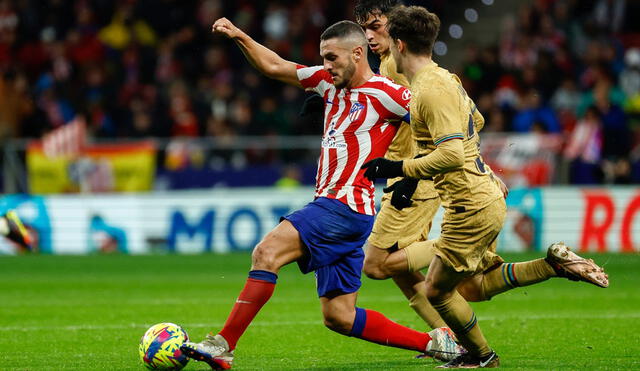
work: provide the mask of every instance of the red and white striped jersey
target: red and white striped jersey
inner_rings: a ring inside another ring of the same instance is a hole
[[[350,89],[336,89],[330,74],[320,66],[309,67],[298,66],[297,75],[300,82],[305,89],[314,91],[323,96],[325,102],[324,127],[317,173],[315,197],[325,197],[340,200],[356,212],[369,215],[375,215],[374,197],[375,193],[374,184],[363,176],[364,170],[359,169],[364,163],[374,158],[383,157],[396,133],[402,119],[408,122],[410,93],[407,88],[394,83],[386,77],[375,75],[364,84]]]

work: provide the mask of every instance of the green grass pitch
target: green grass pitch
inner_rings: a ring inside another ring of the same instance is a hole
[[[223,255],[173,256],[28,256],[0,258],[0,370],[144,370],[138,358],[138,344],[141,336],[150,325],[160,322],[174,322],[182,325],[193,339],[199,341],[208,331],[220,329],[246,277],[250,262],[248,253]],[[611,288],[602,289],[587,284],[555,279],[530,287],[517,289],[496,297],[489,302],[472,304],[489,343],[500,355],[503,369],[576,370],[619,370],[640,369],[640,255],[595,255],[594,259],[604,265],[610,276]],[[234,370],[418,370],[431,369],[438,364],[430,359],[414,359],[415,353],[381,346],[338,335],[324,328],[316,295],[313,275],[301,275],[294,264],[282,270],[274,295],[239,342]],[[391,281],[374,281],[364,278],[358,305],[381,311],[394,320],[420,330],[426,329]],[[191,361],[185,370],[208,370],[208,365]],[[538,255],[505,255],[507,261],[527,260]]]

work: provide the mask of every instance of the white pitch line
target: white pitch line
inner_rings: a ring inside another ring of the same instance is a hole
[[[495,321],[514,320],[538,320],[561,319],[588,319],[592,320],[605,319],[621,319],[640,318],[640,313],[621,313],[619,314],[571,314],[547,315],[525,314],[521,316],[479,316],[479,321],[484,321],[488,322]],[[149,327],[153,324],[129,323],[131,324],[97,325],[81,325],[59,326],[0,326],[0,331],[20,331],[24,332],[48,330],[76,331],[85,330],[93,331],[100,330],[112,330],[136,328],[144,329]],[[292,321],[264,322],[258,321],[250,325],[253,327],[292,326],[310,326],[321,325],[321,320],[316,321]],[[220,328],[224,323],[213,323],[184,323],[180,325],[186,328]]]
[[[32,308],[37,307],[81,307],[85,308],[96,307],[100,307],[113,304],[113,301],[100,298],[89,302],[83,301],[75,301],[63,299],[47,300],[40,298],[36,301],[4,302],[0,303],[0,308],[8,308],[28,306]],[[141,305],[145,306],[164,305],[178,305],[182,306],[195,305],[221,305],[233,303],[233,299],[225,298],[212,298],[208,298],[150,299],[139,299],[123,300],[118,302],[119,305]],[[391,296],[365,296],[358,297],[358,303],[372,304],[389,302],[392,303],[402,303],[405,299],[400,296],[395,295]],[[309,303],[314,304],[318,302],[318,298],[312,294],[308,297],[274,297],[269,300],[270,303],[303,304]],[[615,294],[608,294],[608,299],[629,299],[630,293],[617,293]],[[524,301],[531,300],[527,296],[511,295],[509,301]],[[573,297],[581,297],[579,294]]]

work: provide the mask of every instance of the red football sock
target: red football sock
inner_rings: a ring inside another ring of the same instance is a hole
[[[223,328],[219,333],[229,343],[229,350],[235,349],[237,342],[264,304],[269,300],[273,293],[275,288],[275,278],[268,277],[264,277],[266,273],[270,273],[274,277],[278,277],[271,272],[259,271],[252,271],[231,312]],[[255,272],[263,272],[256,275],[262,277],[256,278]]]
[[[420,332],[401,325],[390,320],[380,313],[372,310],[356,308],[356,317],[351,335],[365,340],[383,345],[424,352],[431,337],[426,333]]]

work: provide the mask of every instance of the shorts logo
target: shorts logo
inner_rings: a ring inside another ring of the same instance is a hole
[[[354,102],[349,112],[349,118],[352,122],[358,119],[359,116],[361,111],[366,107],[360,103],[356,102]]]

